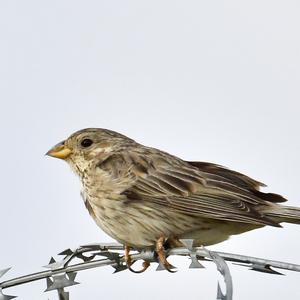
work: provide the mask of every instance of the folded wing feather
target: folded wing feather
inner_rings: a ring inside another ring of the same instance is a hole
[[[168,154],[159,152],[156,156],[153,152],[151,156],[142,153],[118,154],[123,157],[120,161],[119,155],[114,155],[118,162],[122,162],[122,168],[129,168],[135,179],[133,184],[122,193],[127,196],[127,202],[129,206],[131,201],[142,201],[144,205],[150,205],[154,203],[161,206],[161,209],[168,208],[186,214],[214,219],[248,223],[256,225],[268,225],[280,227],[279,224],[264,214],[265,209],[259,209],[270,205],[270,202],[282,202],[286,200],[279,195],[261,193],[259,189],[263,184],[244,175],[217,165],[199,162],[186,162]],[[110,164],[106,163],[106,170],[108,170]],[[111,167],[114,165],[112,160]]]

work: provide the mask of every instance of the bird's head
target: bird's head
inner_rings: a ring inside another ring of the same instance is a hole
[[[105,129],[95,128],[87,128],[73,133],[70,137],[56,145],[47,152],[46,155],[56,158],[62,159],[69,163],[76,173],[81,173],[88,167],[90,163],[103,160],[112,154],[131,144],[135,143],[133,140],[123,135],[116,132]]]

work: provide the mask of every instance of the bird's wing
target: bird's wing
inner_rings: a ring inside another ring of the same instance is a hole
[[[172,210],[186,214],[215,219],[248,223],[258,225],[269,225],[281,227],[278,223],[264,215],[259,208],[263,206],[270,205],[270,202],[279,202],[284,200],[281,196],[274,194],[265,194],[259,191],[259,188],[262,184],[244,175],[213,164],[194,162],[186,162],[162,152],[158,151],[149,155],[139,153],[129,153],[126,158],[122,157],[123,165],[129,166],[130,171],[135,177],[134,183],[122,193],[128,198],[128,205],[132,201],[142,201],[145,205],[154,203]],[[115,160],[120,162],[120,157]]]
[[[267,186],[263,183],[255,180],[241,173],[234,171],[222,166],[211,163],[205,162],[200,162],[195,161],[191,162],[186,162],[189,164],[197,168],[201,172],[206,174],[209,179],[218,181],[223,182],[225,182],[233,184],[249,191],[260,199],[270,202],[278,203],[288,201],[280,195],[273,193],[265,193],[260,191],[260,187],[265,187]]]

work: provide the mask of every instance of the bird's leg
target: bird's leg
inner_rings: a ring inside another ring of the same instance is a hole
[[[125,262],[129,270],[134,273],[141,273],[145,271],[150,265],[151,264],[147,261],[144,261],[142,265],[143,267],[142,269],[137,271],[132,269],[131,267],[135,262],[136,261],[132,261],[131,257],[129,253],[130,253],[130,247],[126,245],[125,246],[125,251],[124,256]]]
[[[158,256],[160,262],[168,272],[174,273],[177,272],[172,270],[172,265],[167,261],[164,248],[165,238],[166,237],[162,236],[156,241],[156,252]]]
[[[124,257],[126,264],[128,268],[133,264],[131,257],[129,253],[130,253],[130,247],[126,245],[125,245],[124,249],[125,247]]]

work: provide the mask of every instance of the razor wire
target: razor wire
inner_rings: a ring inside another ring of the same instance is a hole
[[[115,243],[99,243],[84,245],[74,250],[68,249],[58,254],[64,258],[57,261],[52,257],[46,266],[43,266],[48,270],[30,274],[0,282],[0,300],[9,300],[17,297],[5,294],[3,290],[9,288],[39,280],[46,280],[46,288],[45,292],[56,290],[60,300],[70,300],[70,292],[66,291],[65,288],[80,284],[75,279],[78,272],[89,269],[105,266],[110,266],[114,269],[114,273],[128,269],[123,253],[125,246]],[[211,251],[203,247],[193,247],[193,240],[188,239],[180,240],[185,247],[177,248],[173,248],[165,251],[167,256],[172,256],[176,255],[189,257],[191,261],[189,268],[194,269],[201,269],[205,268],[199,261],[206,261],[215,263],[217,269],[223,277],[225,285],[225,291],[222,290],[218,281],[217,286],[217,300],[233,300],[233,286],[231,274],[227,262],[231,262],[237,265],[248,268],[251,270],[277,275],[284,275],[272,268],[300,272],[300,265],[278,261],[269,260],[260,258],[229,253]],[[158,263],[157,271],[164,270],[164,266],[160,264],[155,251],[149,250],[137,251],[130,255],[133,261],[143,260],[152,263]],[[0,270],[0,278],[4,276],[10,269],[10,268]],[[75,263],[78,258],[81,262]]]

